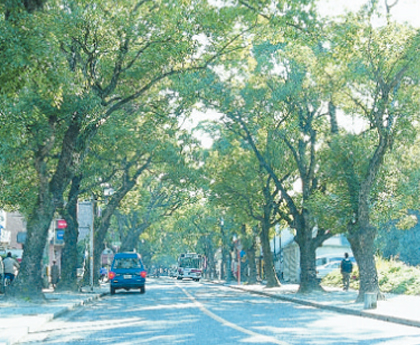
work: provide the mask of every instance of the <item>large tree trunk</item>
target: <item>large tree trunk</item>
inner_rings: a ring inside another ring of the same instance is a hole
[[[316,276],[316,247],[312,239],[312,229],[304,229],[299,232],[301,235],[297,237],[297,241],[299,246],[300,252],[300,266],[301,270],[300,275],[300,286],[298,292],[301,293],[307,293],[313,291],[321,290],[320,283]]]
[[[77,205],[80,183],[82,178],[80,175],[73,177],[67,204],[62,214],[67,223],[67,227],[64,233],[64,244],[62,257],[61,278],[57,285],[57,291],[77,291],[78,287],[77,280],[77,268],[78,258],[77,247],[78,233],[77,210]]]
[[[371,292],[372,293],[376,293],[379,300],[384,298],[379,289],[378,275],[374,258],[375,250],[374,240],[375,240],[377,229],[372,226],[366,226],[362,228],[359,227],[357,231],[352,230],[351,235],[347,236],[351,246],[352,250],[358,265],[359,270],[360,284],[359,293],[356,302],[363,302],[365,293]],[[354,228],[357,225],[353,225]]]
[[[388,136],[380,136],[379,143],[372,158],[369,163],[369,168],[365,178],[360,185],[355,223],[349,226],[349,234],[348,238],[359,267],[360,274],[360,283],[359,294],[356,301],[361,303],[364,299],[364,293],[369,292],[377,293],[378,299],[383,299],[383,295],[380,293],[377,270],[374,258],[375,248],[374,243],[377,233],[377,228],[371,225],[370,220],[370,194],[377,177],[378,172],[383,160],[386,151],[390,144],[390,140]]]
[[[32,300],[44,299],[42,291],[43,286],[42,273],[42,262],[44,250],[47,240],[48,232],[54,213],[55,208],[53,207],[52,202],[48,205],[41,205],[36,209],[31,217],[29,217],[27,225],[27,235],[21,264],[17,278],[13,283],[13,288],[7,290],[8,296]]]
[[[57,208],[63,206],[63,195],[64,191],[67,187],[74,172],[74,168],[73,164],[76,159],[76,142],[80,133],[80,114],[76,113],[73,117],[65,134],[62,143],[60,155],[54,174],[50,178],[50,171],[47,165],[48,158],[54,148],[55,143],[52,138],[45,145],[40,147],[36,154],[34,165],[38,175],[39,185],[39,193],[37,202],[31,215],[28,219],[27,228],[27,236],[19,276],[13,289],[10,289],[10,293],[15,297],[32,299],[37,298],[43,298],[42,289],[42,259],[45,246],[47,242],[48,231]]]
[[[269,288],[273,287],[277,287],[281,285],[278,279],[276,274],[270,245],[269,234],[270,225],[265,221],[262,222],[261,237],[261,243],[263,252],[264,264],[264,272],[265,278],[267,282],[266,287]]]

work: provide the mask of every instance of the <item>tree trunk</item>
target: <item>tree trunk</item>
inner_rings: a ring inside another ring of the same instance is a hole
[[[225,270],[227,255],[227,250],[225,249],[225,245],[223,244],[221,256],[220,273],[220,279],[224,279],[226,278],[225,275],[226,270]]]
[[[104,244],[105,238],[111,222],[111,218],[121,201],[124,197],[131,189],[135,184],[136,180],[134,179],[124,184],[120,189],[115,192],[110,200],[107,205],[101,216],[99,224],[94,230],[94,285],[97,285],[99,282],[99,273],[101,266],[101,256],[104,249]]]
[[[102,265],[101,258],[102,260],[102,253],[105,248],[105,239],[106,235],[110,222],[110,221],[106,224],[101,224],[105,229],[106,230],[102,232],[100,228],[98,232],[95,232],[94,247],[94,286],[95,286],[99,285],[100,271],[100,269]]]
[[[263,252],[264,264],[264,268],[263,266],[265,278],[267,282],[266,287],[269,288],[273,287],[277,287],[281,285],[276,275],[270,244],[269,237],[269,232],[270,226],[267,221],[262,221],[261,238],[261,243]]]
[[[240,237],[241,235],[241,242],[243,246],[243,249],[246,253],[247,260],[249,264],[243,268],[249,270],[249,275],[247,279],[248,284],[255,284],[257,281],[257,276],[256,257],[255,253],[256,247],[256,238],[257,234],[256,227],[252,229],[252,234],[247,233],[247,228],[244,223],[241,228]]]
[[[248,260],[249,271],[248,284],[255,284],[257,281],[257,269],[256,265],[255,248],[255,238],[252,245],[250,248],[246,249],[246,253]]]
[[[29,217],[27,225],[27,235],[21,264],[17,278],[13,283],[13,288],[6,291],[8,296],[32,300],[45,299],[42,290],[43,286],[42,273],[42,261],[45,246],[47,242],[48,232],[55,210],[51,202],[49,206],[40,204],[31,217]]]
[[[95,285],[99,283],[99,272],[101,265],[101,255],[104,248],[104,243],[107,232],[111,222],[111,218],[122,200],[135,185],[137,181],[137,179],[142,173],[151,163],[152,157],[149,157],[143,165],[139,167],[131,177],[129,171],[132,166],[133,162],[128,162],[124,168],[124,174],[122,178],[123,184],[111,197],[103,213],[98,226],[94,230],[94,283]],[[136,160],[132,161],[136,163]]]
[[[150,225],[149,223],[142,223],[137,229],[133,229],[125,236],[123,240],[120,248],[120,252],[136,250],[138,245],[139,237]]]
[[[316,247],[312,238],[312,229],[308,228],[300,230],[300,236],[297,237],[297,239],[300,251],[300,286],[298,292],[301,293],[307,293],[313,291],[322,290],[320,283],[316,276]]]
[[[364,293],[376,293],[378,301],[384,298],[379,289],[378,275],[374,258],[375,250],[374,240],[375,240],[377,229],[372,226],[366,226],[354,231],[348,237],[351,247],[359,268],[360,285],[359,292],[356,302],[364,302]]]
[[[228,270],[227,265],[228,259],[228,255],[230,255],[228,248],[228,238],[225,233],[225,230],[223,224],[221,224],[220,229],[222,241],[221,261],[220,270],[220,279],[227,279]]]
[[[16,297],[33,299],[38,298],[43,298],[42,289],[42,259],[48,235],[48,231],[57,208],[62,206],[63,202],[63,194],[71,179],[75,168],[73,164],[76,159],[75,148],[77,139],[80,133],[81,125],[79,119],[81,115],[77,113],[73,117],[64,136],[62,143],[61,150],[54,174],[50,178],[50,172],[47,162],[49,155],[54,148],[54,141],[52,140],[39,148],[35,155],[34,166],[38,174],[39,192],[38,199],[31,215],[28,219],[27,226],[27,236],[19,276],[13,289],[10,289],[10,294]]]
[[[62,257],[61,278],[57,285],[57,291],[77,291],[78,287],[77,280],[77,270],[78,258],[77,247],[78,233],[77,210],[77,203],[79,192],[80,182],[82,178],[80,175],[73,177],[67,204],[62,214],[67,223],[67,227],[64,233],[64,244]]]

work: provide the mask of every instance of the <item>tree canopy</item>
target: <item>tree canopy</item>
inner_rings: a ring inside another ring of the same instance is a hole
[[[292,228],[301,252],[301,292],[319,288],[315,272],[315,249],[336,232],[347,234],[360,268],[361,292],[378,291],[375,263],[375,240],[380,225],[398,218],[401,229],[413,226],[412,210],[418,210],[420,169],[417,160],[419,101],[419,61],[420,35],[418,29],[392,20],[390,7],[382,25],[373,20],[379,12],[379,1],[336,19],[319,16],[315,1],[248,1],[163,0],[157,1],[27,0],[1,2],[0,85],[0,208],[19,210],[28,220],[28,238],[15,294],[28,296],[33,286],[41,296],[41,261],[50,223],[57,212],[75,218],[74,201],[80,197],[98,197],[104,211],[95,225],[96,255],[103,249],[104,241],[119,238],[123,250],[146,247],[151,261],[154,257],[169,262],[180,251],[201,251],[213,259],[221,252],[222,262],[230,256],[232,235],[242,236],[247,249],[255,251],[255,237],[260,236],[268,273],[272,268],[270,241],[273,225],[280,224]],[[213,147],[206,150],[181,121],[195,116],[196,111],[212,111],[220,114],[218,121],[199,125],[213,138]],[[105,183],[115,191],[104,202],[100,200]],[[270,285],[278,284],[274,271]],[[360,127],[348,125],[349,119]]]

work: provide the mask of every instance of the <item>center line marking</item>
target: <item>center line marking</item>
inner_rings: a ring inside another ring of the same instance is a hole
[[[178,286],[187,296],[193,303],[196,306],[204,313],[213,319],[217,321],[225,326],[232,328],[238,331],[254,337],[257,337],[267,342],[280,345],[292,345],[289,343],[284,342],[276,339],[270,336],[263,335],[244,328],[226,320],[220,317],[204,307],[204,305],[196,300],[191,294],[182,287],[176,283],[177,288]]]

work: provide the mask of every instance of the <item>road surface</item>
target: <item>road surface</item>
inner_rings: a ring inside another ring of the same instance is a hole
[[[91,305],[87,305],[47,324],[27,337],[21,344],[103,344],[116,345],[139,344],[196,344],[211,345],[231,344],[330,345],[347,345],[351,344],[366,345],[420,345],[420,329],[391,323],[337,313],[277,300],[230,289],[226,287],[207,283],[198,283],[187,280],[179,281],[165,277],[147,280],[146,295],[139,294],[138,290],[128,292],[119,290],[114,296],[108,296]]]

